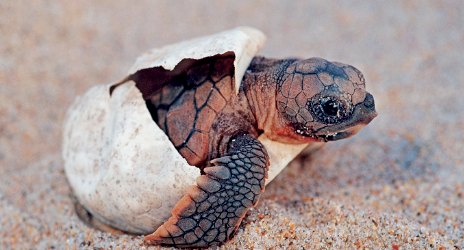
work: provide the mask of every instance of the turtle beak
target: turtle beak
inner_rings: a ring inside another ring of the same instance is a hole
[[[375,109],[375,105],[373,96],[371,94],[367,93],[365,98],[363,102],[357,105],[356,106],[353,115],[353,120],[358,121],[358,123],[361,123],[365,125],[369,124],[374,118],[378,115]]]
[[[366,92],[366,96],[363,102],[359,103],[355,106],[354,110],[349,122],[343,126],[347,127],[353,127],[359,124],[363,126],[367,125],[368,124],[378,115],[375,109],[375,105],[374,100],[372,95]],[[340,128],[338,129],[342,130],[344,129]]]

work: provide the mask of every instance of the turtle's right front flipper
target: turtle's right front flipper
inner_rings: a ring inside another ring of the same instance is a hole
[[[228,154],[211,162],[215,165],[204,169],[205,174],[197,178],[197,185],[191,186],[188,190],[188,194],[183,197],[172,210],[172,217],[152,234],[145,237],[145,239],[159,244],[175,245],[181,247],[205,247],[226,241],[233,233],[239,225],[249,208],[257,204],[260,195],[264,190],[266,177],[269,164],[267,152],[259,141],[248,134],[244,134],[236,137],[229,145]]]

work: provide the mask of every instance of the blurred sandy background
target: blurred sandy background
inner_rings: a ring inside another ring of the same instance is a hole
[[[96,84],[116,81],[123,77],[138,55],[150,48],[243,25],[254,26],[268,35],[268,43],[259,54],[271,57],[321,57],[354,65],[364,73],[369,91],[374,95],[379,116],[356,136],[346,140],[329,144],[315,155],[294,161],[268,187],[258,206],[249,212],[234,238],[221,248],[231,249],[464,249],[464,91],[464,2],[460,0],[450,1],[247,1],[228,0],[220,1],[44,1],[0,1],[0,249],[95,249],[158,248],[145,246],[141,236],[112,235],[89,228],[75,216],[68,186],[63,171],[60,153],[62,122],[67,108],[75,97]]]

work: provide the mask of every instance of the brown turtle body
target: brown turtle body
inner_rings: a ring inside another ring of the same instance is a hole
[[[243,77],[238,93],[234,92],[234,53],[226,53],[197,60],[185,59],[178,64],[174,70],[169,71],[158,67],[137,72],[126,79],[134,81],[141,92],[153,119],[169,138],[175,147],[188,163],[201,169],[202,175],[173,209],[171,218],[153,234],[146,237],[150,241],[169,245],[202,247],[223,242],[231,236],[250,207],[256,204],[264,187],[269,165],[268,153],[257,138],[262,134],[277,142],[291,144],[338,140],[354,135],[363,126],[369,123],[376,115],[373,97],[365,89],[364,78],[360,71],[350,65],[313,58],[303,60],[295,59],[268,59],[261,57],[254,57]]]

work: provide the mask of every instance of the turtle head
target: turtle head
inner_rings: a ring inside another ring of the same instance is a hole
[[[276,103],[281,126],[277,132],[283,141],[296,143],[300,142],[323,141],[333,141],[349,137],[357,133],[361,128],[369,123],[377,116],[373,96],[365,90],[365,81],[361,72],[352,66],[336,62],[330,62],[320,58],[312,58],[293,62],[285,71],[277,87]]]

